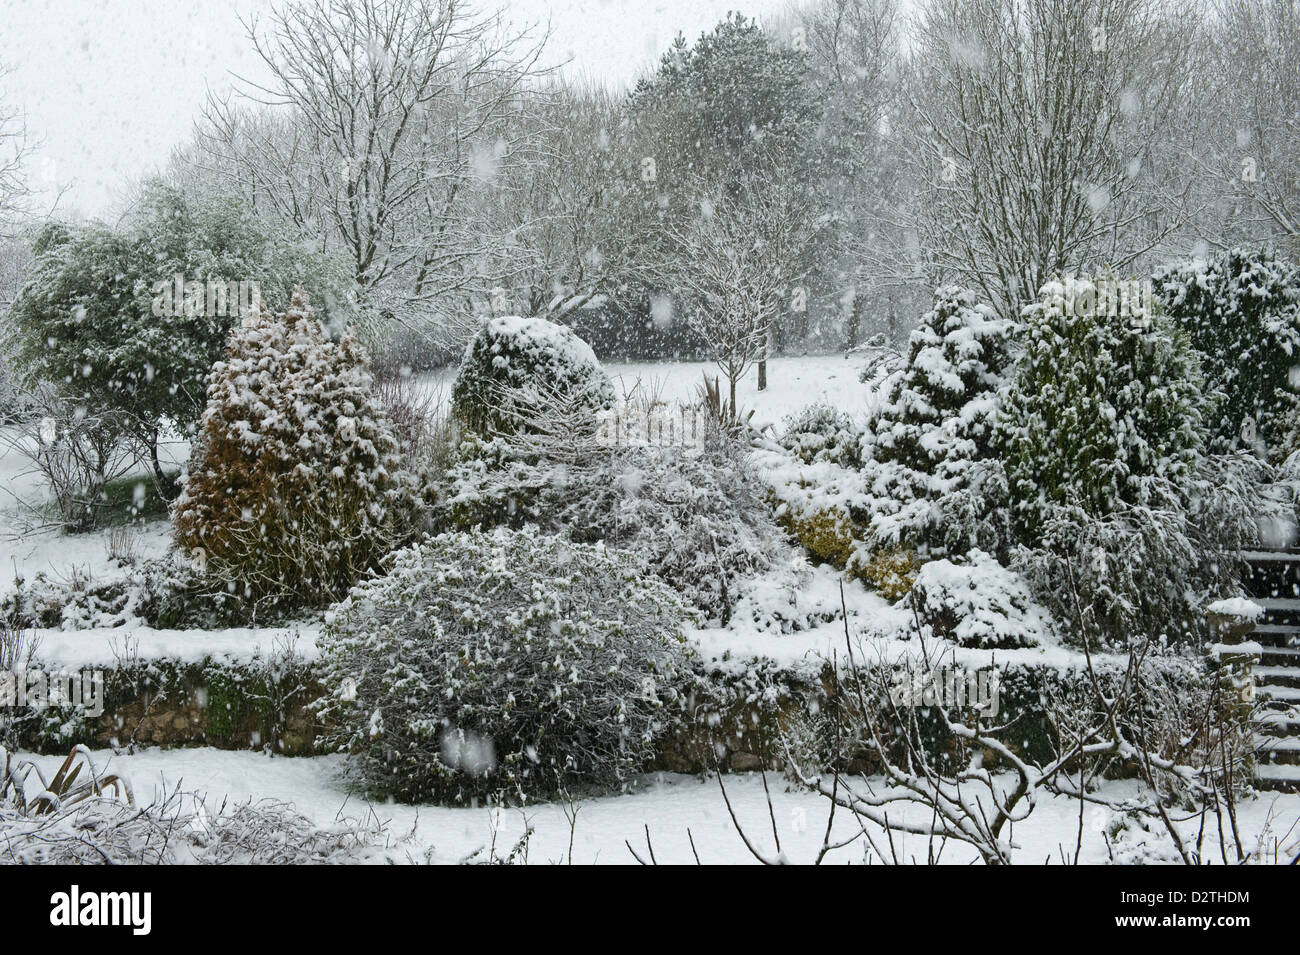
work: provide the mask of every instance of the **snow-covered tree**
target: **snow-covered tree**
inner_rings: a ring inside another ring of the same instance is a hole
[[[761,181],[751,182],[734,193],[702,201],[695,215],[683,224],[666,226],[668,257],[659,271],[681,296],[689,325],[705,344],[728,381],[731,406],[736,408],[736,385],[750,367],[759,366],[758,389],[766,387],[765,363],[774,324],[788,311],[794,288],[806,273],[806,255],[826,226],[826,220],[813,217],[816,212],[803,204],[782,171],[773,167]]]
[[[392,518],[403,485],[398,446],[372,390],[366,355],[351,332],[331,341],[312,311],[304,292],[297,292],[288,311],[278,317],[265,308],[249,314],[232,334],[224,360],[213,366],[209,379],[207,408],[201,417],[186,482],[171,511],[177,545],[249,598],[317,603],[338,598],[392,546]]]
[[[485,306],[498,268],[509,268],[511,249],[504,232],[489,233],[477,202],[500,187],[500,172],[534,147],[510,119],[529,102],[542,39],[511,28],[499,12],[479,11],[463,0],[332,0],[322,3],[291,0],[249,26],[249,38],[269,77],[262,83],[239,83],[234,97],[210,100],[190,157],[190,167],[208,168],[262,214],[275,216],[346,260],[363,305],[383,326],[398,323],[419,329],[442,348],[459,348],[473,328],[473,304]]]
[[[900,113],[903,96],[903,5],[897,0],[818,0],[797,9],[790,25],[792,43],[799,28],[810,59],[810,80],[824,108],[817,135],[825,150],[824,169],[818,178],[838,219],[834,243],[820,272],[827,280],[825,305],[843,315],[846,344],[852,349],[874,333],[884,332],[892,345],[902,340],[908,331],[901,316],[925,311],[937,282],[922,270],[915,254],[915,235],[902,211],[909,207],[908,197],[918,192],[914,170],[905,161]]]
[[[1111,314],[1109,308],[1097,307],[1097,288],[1091,281],[1072,279],[1043,286],[1042,300],[1023,309],[1023,346],[1012,385],[1005,390],[997,420],[997,443],[1003,453],[1016,515],[1026,534],[1035,534],[1053,504],[1074,505],[1095,516],[1109,515],[1123,505],[1156,505],[1164,500],[1166,488],[1185,493],[1205,440],[1208,403],[1196,354],[1186,334],[1164,316]]]
[[[1007,475],[1008,496],[1020,542],[1011,563],[1029,579],[1039,599],[1067,624],[1066,638],[1125,643],[1142,638],[1181,639],[1204,632],[1206,603],[1237,593],[1241,550],[1255,538],[1256,524],[1266,507],[1257,489],[1263,466],[1248,455],[1204,455],[1207,425],[1217,395],[1205,388],[1195,352],[1186,333],[1162,313],[1110,314],[1110,309],[1097,307],[1093,282],[1072,280],[1045,286],[1042,301],[1024,309],[1023,347],[1013,379],[1004,390],[994,433]]]
[[[970,290],[948,285],[936,291],[933,305],[910,336],[906,362],[889,380],[885,401],[870,415],[863,443],[865,483],[872,513],[872,535],[877,542],[964,550],[971,542],[947,539],[949,530],[940,519],[939,501],[970,487],[975,465],[992,454],[992,423],[1004,374],[1009,364],[1011,323],[1001,319]]]
[[[7,337],[18,367],[30,384],[46,382],[71,404],[120,415],[122,430],[135,435],[152,464],[161,490],[171,490],[157,455],[158,439],[169,430],[190,434],[203,408],[206,377],[246,304],[259,294],[273,308],[286,308],[296,283],[340,303],[329,260],[294,242],[225,197],[197,199],[159,182],[146,184],[134,213],[121,229],[95,223],[79,228],[50,223],[37,237],[31,278],[11,310]]]
[[[1156,291],[1167,313],[1188,333],[1199,354],[1207,384],[1224,395],[1210,426],[1211,446],[1217,450],[1243,449],[1262,452],[1275,461],[1290,452],[1283,439],[1289,412],[1300,389],[1300,377],[1295,370],[1300,363],[1300,269],[1274,253],[1233,248],[1205,260],[1167,268],[1155,276]]]
[[[669,448],[630,448],[592,455],[596,463],[588,473],[577,475],[574,468],[553,469],[546,492],[548,516],[577,540],[600,541],[639,556],[653,572],[696,608],[726,626],[748,580],[770,569],[788,551],[754,474],[743,457],[718,450],[700,452]]]
[[[1201,140],[1191,145],[1216,187],[1220,217],[1212,224],[1219,230],[1242,241],[1274,243],[1300,257],[1300,6],[1292,0],[1219,0],[1207,26],[1207,61],[1202,70],[1205,108],[1194,117]]]
[[[728,268],[739,273],[749,288],[746,325],[753,324],[760,391],[767,386],[766,354],[778,320],[788,317],[795,286],[817,266],[829,239],[831,222],[821,178],[825,168],[825,140],[817,134],[822,104],[810,80],[808,54],[739,14],[732,14],[691,45],[679,35],[653,74],[640,81],[629,99],[633,157],[639,157],[640,210],[629,210],[629,221],[649,232],[628,270],[641,284],[699,302],[702,285],[718,284],[695,276],[707,256],[715,273]]]
[[[497,284],[511,308],[555,321],[574,322],[576,311],[619,289],[629,257],[644,238],[645,224],[628,211],[640,198],[639,182],[629,171],[633,165],[623,97],[601,86],[554,81],[539,89],[531,106],[512,119],[515,136],[530,144],[499,170],[499,188],[483,193],[475,203],[490,235],[502,235],[503,254],[495,263]]]
[[[907,78],[907,160],[918,186],[913,202],[900,210],[918,238],[913,257],[945,278],[976,288],[1004,317],[1013,318],[1048,280],[1106,266],[1126,270],[1181,221],[1182,167],[1174,153],[1169,125],[1179,117],[1189,82],[1190,25],[1174,8],[1142,0],[932,0],[920,17]]]

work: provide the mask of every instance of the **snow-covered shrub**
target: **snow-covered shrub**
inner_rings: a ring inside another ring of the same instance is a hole
[[[36,411],[27,389],[23,386],[10,358],[0,351],[0,424],[12,424],[23,421],[33,415]],[[4,345],[0,341],[0,349]]]
[[[247,624],[252,614],[249,602],[241,589],[200,571],[194,563],[175,556],[156,559],[134,559],[123,564],[121,574],[101,581],[76,573],[56,580],[43,571],[19,580],[17,586],[0,598],[0,614],[20,626],[69,631],[137,626],[161,628],[217,628]]]
[[[555,523],[539,499],[542,493],[559,477],[551,464],[525,452],[508,438],[500,437],[485,439],[471,436],[460,444],[451,463],[437,481],[433,519],[436,530],[468,530],[478,527],[489,528],[501,525],[520,527],[528,523],[549,527]]]
[[[816,502],[816,495],[810,494],[801,499],[794,490],[782,489],[777,510],[777,520],[816,561],[841,569],[853,571],[853,560],[865,532],[864,528],[856,522],[849,508],[837,502]]]
[[[158,441],[169,432],[191,435],[203,408],[205,379],[255,292],[276,310],[287,306],[296,285],[310,289],[319,302],[344,304],[350,279],[338,258],[320,252],[243,201],[206,190],[194,190],[146,181],[122,224],[111,228],[96,222],[81,227],[52,222],[40,230],[32,246],[36,257],[28,282],[7,315],[3,332],[25,384],[43,382],[58,389],[59,396],[96,412],[119,414],[153,463],[160,488],[174,490],[157,459]]]
[[[1067,636],[1124,643],[1140,636],[1182,638],[1201,630],[1205,602],[1235,593],[1240,548],[1255,535],[1255,519],[1264,508],[1253,489],[1261,474],[1241,457],[1206,457],[1203,452],[1213,397],[1206,395],[1196,355],[1186,334],[1158,312],[1139,321],[1099,309],[1082,312],[1065,306],[1094,292],[1090,282],[1046,285],[1042,301],[1024,309],[1025,343],[1014,383],[1005,389],[997,430],[1020,547],[1012,559],[1042,600],[1068,626]]]
[[[963,647],[982,649],[1039,646],[1050,636],[1051,622],[1047,612],[1035,603],[1025,582],[1015,573],[1003,567],[992,556],[974,549],[959,564],[945,559],[928,562],[921,567],[911,588],[908,606],[915,611],[916,619],[934,636],[950,640]]]
[[[1300,361],[1300,269],[1272,252],[1234,248],[1204,260],[1171,267],[1155,276],[1155,290],[1167,314],[1190,335],[1192,344],[1199,352],[1207,386],[1223,393],[1224,399],[1208,422],[1213,451],[1264,450],[1272,461],[1279,461],[1297,447],[1283,440],[1300,381],[1295,370]]]
[[[470,341],[452,389],[453,413],[464,428],[484,438],[519,430],[532,407],[554,397],[574,401],[594,413],[613,407],[614,389],[591,348],[570,329],[541,318],[503,316],[490,319]]]
[[[459,457],[443,478],[436,513],[440,528],[463,530],[480,527],[535,525],[546,532],[566,533],[579,542],[601,542],[638,554],[651,571],[669,583],[695,607],[726,622],[745,578],[768,570],[774,557],[790,550],[774,521],[755,473],[734,441],[720,440],[708,450],[673,447],[608,447],[589,434],[544,434],[541,422],[536,433],[466,441]]]
[[[845,467],[860,467],[860,448],[861,436],[849,416],[828,403],[810,404],[787,418],[779,443],[804,463],[810,464],[820,461],[830,461]]]
[[[1281,505],[1264,499],[1258,492],[1260,462],[1245,454],[1209,457],[1199,462],[1197,474],[1183,490],[1162,483],[1164,494],[1141,505],[1118,504],[1109,513],[1097,515],[1075,505],[1049,504],[1034,540],[1013,550],[1010,563],[1028,579],[1034,592],[1058,620],[1069,623],[1063,633],[1077,645],[1083,638],[1121,646],[1140,636],[1167,637],[1175,641],[1195,640],[1206,635],[1205,607],[1212,601],[1237,594],[1244,566],[1241,550],[1255,542],[1258,523],[1280,513]]]
[[[1071,279],[1067,284],[1050,283],[1044,287],[1041,300],[1022,310],[1024,349],[1017,362],[1015,381],[1005,390],[997,423],[997,442],[1003,454],[1017,523],[1031,535],[1039,531],[1053,504],[1069,504],[1099,517],[1124,506],[1159,506],[1169,494],[1184,494],[1194,473],[1206,433],[1207,400],[1197,358],[1186,335],[1157,313],[1143,323],[1096,308],[1089,314],[1067,306],[1095,294],[1092,282]]]
[[[479,795],[538,796],[577,788],[618,784],[645,765],[656,737],[675,719],[687,656],[683,628],[690,614],[667,586],[647,576],[642,563],[622,552],[536,533],[499,528],[494,531],[441,535],[392,554],[386,576],[362,583],[330,611],[321,641],[324,695],[315,706],[334,728],[330,743],[355,753],[360,774],[370,788],[405,800],[463,800]]]
[[[915,552],[903,547],[882,547],[867,557],[854,562],[853,566],[861,577],[870,582],[885,599],[897,600],[905,596],[914,584],[921,565]]]
[[[1011,511],[1008,482],[1004,464],[998,457],[981,459],[973,463],[962,486],[943,495],[935,502],[934,509],[936,526],[942,528],[943,539],[951,545],[961,541],[971,549],[983,550],[1004,561],[1015,540],[1014,519]]]
[[[273,799],[253,800],[209,812],[199,794],[172,791],[147,807],[119,799],[98,798],[73,804],[51,813],[36,815],[0,807],[0,864],[35,865],[214,865],[247,864],[274,865],[341,864],[360,861],[371,847],[383,858],[388,858],[373,844],[383,832],[371,823],[344,817],[321,827],[289,804]]]
[[[1177,865],[1183,862],[1167,831],[1155,820],[1135,812],[1110,815],[1105,819],[1103,831],[1110,865]]]
[[[907,360],[888,382],[885,401],[869,417],[863,448],[866,489],[872,519],[871,535],[875,546],[890,544],[963,552],[971,542],[951,540],[950,528],[940,522],[936,502],[969,487],[973,464],[991,455],[992,420],[1008,359],[1011,324],[1002,320],[970,290],[949,286],[936,290],[934,304],[910,336]]]
[[[29,460],[44,481],[62,527],[70,533],[91,530],[98,524],[101,513],[109,504],[105,491],[110,483],[128,474],[137,463],[136,449],[129,439],[130,426],[120,410],[99,408],[61,398],[51,389],[42,386],[30,390],[31,407],[39,413],[25,419],[15,430],[11,446]]]
[[[297,293],[288,312],[278,317],[265,310],[250,314],[231,336],[225,360],[214,365],[209,379],[207,407],[201,419],[184,490],[171,509],[177,544],[185,553],[199,556],[212,574],[235,583],[249,597],[320,602],[338,598],[391,547],[392,508],[401,501],[404,482],[396,441],[372,391],[365,352],[350,332],[332,341],[315,317],[303,293]]]
[[[602,466],[570,483],[557,479],[546,491],[555,520],[578,540],[601,541],[638,555],[659,576],[692,604],[726,624],[746,578],[765,572],[788,547],[761,497],[755,476],[742,457],[665,448],[631,448],[604,455]]]

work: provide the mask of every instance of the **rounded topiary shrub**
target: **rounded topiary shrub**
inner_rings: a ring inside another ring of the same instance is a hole
[[[318,603],[337,599],[392,546],[392,510],[401,499],[401,474],[397,443],[373,394],[364,349],[349,332],[331,341],[299,290],[288,313],[277,317],[265,309],[250,313],[231,336],[225,359],[213,367],[186,483],[171,510],[176,542],[187,554],[199,556],[209,572],[224,578],[240,596],[283,603]]]
[[[1051,641],[1052,623],[1050,615],[1034,601],[1024,580],[982,551],[972,550],[957,563],[945,559],[928,562],[916,572],[907,607],[915,611],[914,618],[934,636],[950,640],[964,648],[1005,648],[1038,646]]]
[[[494,317],[481,328],[468,345],[452,391],[453,412],[464,429],[483,437],[529,429],[529,418],[544,408],[559,406],[567,413],[589,409],[593,413],[613,407],[614,389],[591,348],[570,329],[541,318]]]
[[[399,799],[461,801],[477,796],[532,797],[620,784],[646,765],[654,740],[675,721],[682,702],[677,686],[688,670],[684,626],[690,615],[678,597],[662,583],[647,577],[637,560],[612,550],[525,530],[443,534],[392,554],[387,576],[360,584],[330,612],[321,641],[325,695],[315,708],[334,728],[328,741],[355,755],[357,769],[368,788]]]

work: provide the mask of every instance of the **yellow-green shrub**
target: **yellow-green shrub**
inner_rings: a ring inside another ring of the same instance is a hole
[[[881,595],[892,602],[900,599],[909,593],[923,564],[915,552],[904,547],[893,547],[877,550],[864,560],[859,556],[855,561],[859,575],[875,586]]]

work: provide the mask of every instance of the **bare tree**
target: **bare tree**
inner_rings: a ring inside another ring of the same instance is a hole
[[[536,72],[541,46],[527,31],[511,32],[498,15],[478,16],[463,0],[333,0],[313,4],[295,1],[275,9],[265,29],[254,19],[245,25],[272,78],[265,85],[244,81],[236,99],[210,100],[200,132],[200,158],[246,198],[346,256],[363,302],[372,313],[422,326],[445,322],[449,313],[485,296],[490,268],[503,258],[500,236],[488,235],[468,213],[474,192],[492,189],[501,171],[524,147],[511,122],[532,96],[524,81]]]
[[[780,170],[770,167],[765,175],[753,177],[743,188],[701,202],[698,214],[685,223],[664,225],[664,244],[673,250],[661,267],[662,280],[685,300],[690,327],[703,339],[728,381],[731,407],[736,408],[736,385],[751,365],[765,362],[773,324],[791,302],[807,258],[805,252],[827,225],[826,215],[804,203],[801,190],[782,176]],[[760,373],[759,390],[766,386],[765,376]]]
[[[1300,254],[1300,3],[1295,0],[1220,0],[1207,37],[1208,61],[1203,110],[1195,117],[1203,134],[1198,159],[1218,187],[1221,206],[1209,232],[1222,232],[1225,241],[1274,241],[1289,247],[1293,254]]]
[[[628,256],[645,230],[625,214],[636,191],[628,175],[631,148],[621,100],[603,86],[556,82],[538,91],[528,109],[516,119],[517,134],[530,145],[501,176],[499,188],[482,196],[483,214],[494,233],[505,235],[510,254],[501,261],[500,285],[513,295],[513,307],[522,314],[542,315],[557,321],[612,288],[623,273]]]
[[[884,305],[890,339],[897,339],[899,310],[921,309],[935,287],[933,277],[924,273],[915,254],[916,230],[900,212],[908,208],[907,196],[915,191],[911,169],[903,160],[899,107],[903,94],[901,82],[903,18],[897,0],[823,0],[799,11],[796,18],[805,31],[813,79],[825,104],[821,133],[829,142],[826,184],[831,205],[839,211],[841,222],[833,254],[837,279],[851,283],[847,291],[836,285],[845,317],[847,346],[853,349],[867,336],[864,322],[871,305]]]
[[[14,227],[27,217],[26,201],[32,194],[24,172],[31,153],[31,147],[25,118],[21,111],[0,104],[0,237],[12,238]],[[0,67],[0,80],[10,71],[6,68]]]
[[[922,266],[980,289],[1003,312],[1013,312],[1053,276],[1108,266],[1121,272],[1135,265],[1182,222],[1180,164],[1171,161],[1173,124],[1191,83],[1185,61],[1191,47],[1196,14],[1180,4],[1135,0],[931,0],[916,27],[908,84],[908,162],[922,188],[908,214],[915,227]]]

